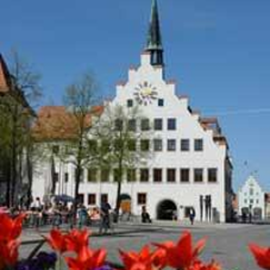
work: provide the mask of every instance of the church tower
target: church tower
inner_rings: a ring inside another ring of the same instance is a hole
[[[148,34],[147,39],[147,44],[145,50],[145,51],[150,52],[151,56],[151,65],[155,66],[160,65],[158,66],[162,66],[164,65],[163,56],[163,50],[161,33],[159,19],[157,0],[152,0],[151,14],[150,19]]]

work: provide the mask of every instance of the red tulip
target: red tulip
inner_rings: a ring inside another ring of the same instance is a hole
[[[89,242],[89,238],[90,232],[87,230],[86,229],[82,231],[75,229],[70,232],[70,233],[66,235],[66,247],[68,251],[75,251],[77,254],[83,246],[88,246]]]
[[[67,262],[68,266],[70,270],[91,270],[100,267],[104,265],[106,256],[106,252],[105,249],[101,249],[94,251],[90,249],[86,246],[83,246],[79,252],[76,258],[67,257],[65,258]]]
[[[251,252],[252,252],[255,259],[259,267],[260,266],[262,268],[269,270],[270,270],[270,248],[262,247],[259,246],[255,244],[250,244],[249,247]]]
[[[22,230],[22,226],[23,220],[24,219],[26,215],[25,214],[21,214],[19,215],[14,219],[13,219],[6,214],[0,214],[0,232],[6,232],[0,234],[0,241],[6,241],[13,240],[17,239],[20,235]]]
[[[189,270],[221,270],[221,265],[214,261],[210,262],[212,263],[206,264],[202,263],[202,262],[198,260],[192,264],[189,268],[186,269]]]
[[[198,241],[194,248],[192,248],[192,237],[190,233],[191,232],[184,232],[180,238],[177,244],[175,244],[171,241],[159,244],[154,244],[157,246],[166,250],[167,254],[167,264],[173,268],[180,269],[184,269],[189,267],[197,258],[200,252],[201,252],[205,245],[206,239],[202,239]]]
[[[50,235],[48,237],[44,237],[52,248],[53,249],[61,253],[65,252],[67,250],[66,239],[66,235],[62,234],[60,230],[54,229],[50,231]]]
[[[0,269],[2,269],[6,267],[14,266],[16,263],[18,259],[18,250],[19,244],[18,240],[17,240],[21,233],[22,229],[22,223],[25,216],[24,214],[19,215],[19,216],[14,219],[13,219],[6,214],[0,214],[0,233],[1,231],[0,238]]]
[[[159,249],[151,253],[148,246],[146,244],[139,253],[133,252],[134,251],[126,252],[120,250],[120,254],[126,270],[143,270],[162,269],[166,264],[166,252],[164,252],[164,250]]]
[[[167,254],[165,250],[160,248],[158,249],[153,252],[151,257],[152,263],[156,270],[157,269],[163,269],[167,264]]]
[[[14,240],[11,240],[5,243],[0,243],[0,256],[1,254],[0,261],[0,269],[5,269],[6,267],[9,268],[10,266],[14,266],[17,263],[19,254],[18,251],[19,244],[18,241]]]

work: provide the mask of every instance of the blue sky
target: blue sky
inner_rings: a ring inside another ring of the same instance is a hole
[[[159,4],[166,64],[166,75],[168,79],[176,79],[178,83],[178,93],[189,95],[192,108],[201,110],[203,115],[218,115],[224,133],[228,139],[234,164],[234,184],[236,190],[249,173],[256,170],[259,180],[264,188],[270,191],[270,103],[270,36],[269,32],[270,18],[270,0],[229,0],[225,1],[213,0],[159,0]],[[76,1],[52,0],[42,1],[30,0],[24,1],[8,0],[1,3],[0,30],[0,52],[7,58],[11,50],[15,49],[34,66],[35,70],[42,74],[42,84],[44,88],[43,104],[51,103],[58,104],[62,102],[62,97],[65,87],[87,70],[93,70],[104,96],[113,97],[115,92],[115,82],[127,78],[128,66],[139,64],[139,56],[144,47],[150,12],[151,0],[84,0]],[[260,112],[256,109],[267,109]]]

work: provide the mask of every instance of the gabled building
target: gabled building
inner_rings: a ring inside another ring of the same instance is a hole
[[[176,91],[176,82],[165,78],[164,52],[161,35],[157,2],[153,0],[151,11],[150,23],[146,46],[141,56],[139,66],[130,68],[128,72],[128,79],[117,84],[115,97],[109,104],[111,108],[121,105],[127,110],[139,105],[144,119],[134,119],[135,127],[142,132],[152,129],[153,138],[149,139],[149,151],[153,152],[152,158],[147,161],[147,165],[138,164],[131,173],[126,172],[122,186],[123,197],[130,199],[130,207],[133,214],[140,215],[144,205],[153,219],[171,219],[176,217],[181,220],[188,217],[190,209],[194,207],[196,214],[195,220],[209,221],[213,220],[222,222],[229,221],[232,216],[232,164],[229,155],[229,148],[227,140],[223,134],[217,119],[202,117],[199,112],[193,110],[190,106],[188,97],[184,95],[178,95]],[[100,204],[101,198],[106,198],[114,208],[116,200],[117,188],[113,178],[113,174],[108,175],[107,181],[92,181],[87,168],[85,168],[84,175],[80,187],[80,199],[87,206],[92,207]],[[74,196],[73,190],[75,173],[72,164],[54,164],[58,179],[58,192]],[[50,179],[50,172],[41,164],[41,169],[35,180],[36,184],[33,190],[35,195],[42,197],[43,193],[43,179]],[[100,170],[96,173],[98,178],[103,174]],[[141,145],[143,141],[137,141],[137,148]]]
[[[35,114],[26,99],[23,92],[18,87],[16,84],[16,80],[12,74],[9,71],[8,67],[0,53],[0,191],[1,189],[0,203],[6,203],[11,204],[16,201],[15,197],[19,197],[23,192],[23,179],[22,172],[25,168],[23,158],[23,150],[20,143],[21,138],[24,129],[31,124],[31,121]]]
[[[243,186],[239,189],[238,194],[238,212],[242,217],[242,218],[246,216],[247,219],[251,214],[252,219],[264,219],[265,217],[265,193],[259,183],[257,179],[252,175],[250,175],[245,182]]]

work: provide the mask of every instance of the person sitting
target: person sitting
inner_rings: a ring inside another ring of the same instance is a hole
[[[142,223],[150,223],[152,222],[149,214],[146,210],[146,206],[142,206],[142,210],[141,219]]]

